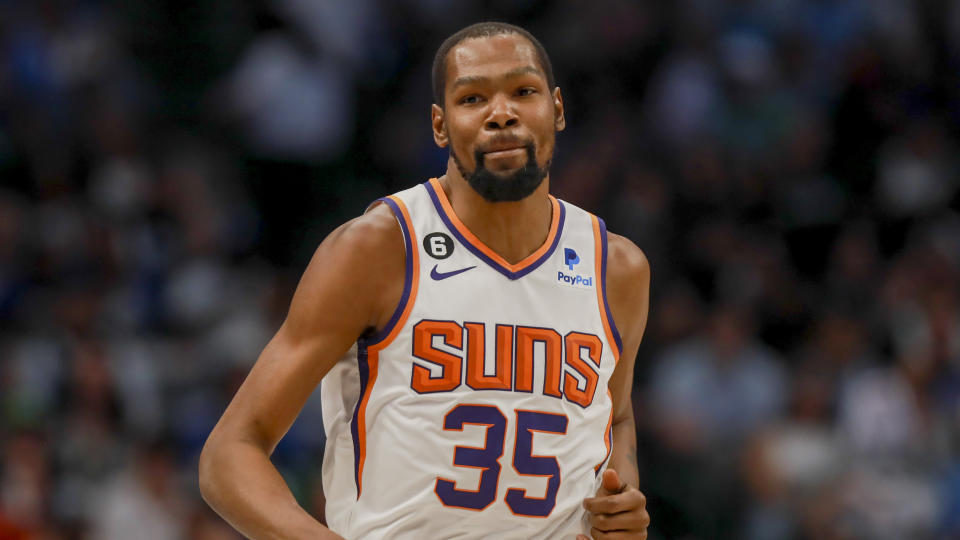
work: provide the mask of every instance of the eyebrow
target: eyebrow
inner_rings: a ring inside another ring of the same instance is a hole
[[[512,78],[524,75],[531,74],[537,75],[545,77],[544,73],[540,70],[533,66],[527,65],[510,70],[503,76],[506,78]],[[454,89],[460,86],[477,83],[489,82],[490,78],[482,76],[464,76],[456,79],[453,84]]]

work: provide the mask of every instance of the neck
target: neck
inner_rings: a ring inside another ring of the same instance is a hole
[[[519,262],[538,249],[545,241],[549,233],[552,216],[552,206],[549,200],[549,174],[532,194],[519,201],[501,202],[490,202],[478,194],[460,173],[454,162],[450,158],[446,174],[438,179],[457,216],[476,237],[488,247],[512,264]]]

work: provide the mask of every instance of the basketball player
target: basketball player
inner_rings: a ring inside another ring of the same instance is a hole
[[[200,459],[200,486],[207,502],[240,532],[252,538],[434,539],[439,538],[645,538],[649,517],[638,485],[634,424],[630,399],[634,361],[647,318],[649,268],[643,252],[626,239],[607,232],[601,219],[549,195],[549,169],[557,131],[565,127],[563,100],[542,45],[523,29],[499,23],[480,23],[452,35],[438,50],[434,70],[433,138],[450,153],[446,174],[374,203],[364,215],[341,226],[323,241],[302,277],[285,322],[267,346],[208,439]],[[268,457],[321,379],[327,445],[322,469],[328,529],[302,510]]]

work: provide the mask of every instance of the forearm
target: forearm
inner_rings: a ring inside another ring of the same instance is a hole
[[[200,461],[200,488],[205,501],[222,517],[246,537],[254,539],[339,539],[341,538],[318,522],[299,506],[282,477],[262,449],[252,444],[239,441],[205,446]]]
[[[615,421],[612,426],[613,443],[610,461],[608,467],[616,470],[622,481],[634,487],[639,487],[639,479],[635,425],[632,414]]]

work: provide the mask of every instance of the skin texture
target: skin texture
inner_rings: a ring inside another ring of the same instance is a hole
[[[590,512],[591,534],[595,540],[618,539],[646,539],[650,518],[646,510],[646,497],[637,489],[638,481],[635,424],[631,400],[632,384],[635,360],[647,321],[649,297],[650,266],[643,252],[629,240],[608,232],[608,298],[612,315],[620,330],[624,349],[609,384],[614,406],[613,441],[611,459],[603,475],[602,485],[593,498],[584,499],[584,508]]]
[[[200,457],[199,477],[202,496],[214,510],[245,536],[260,539],[340,539],[301,508],[268,458],[319,382],[363,333],[384,328],[400,299],[403,287],[405,254],[401,230],[390,210],[381,204],[335,230],[319,246],[294,295],[286,320],[267,346],[210,435]],[[537,163],[545,167],[552,156],[556,132],[566,127],[560,89],[549,89],[531,44],[518,35],[507,35],[466,40],[451,50],[447,59],[446,108],[434,105],[431,112],[434,139],[439,146],[451,148],[467,171],[475,169],[474,151],[482,150],[487,169],[505,177],[526,162],[526,152],[512,149],[531,141],[535,146]],[[614,406],[613,444],[609,466],[599,491],[583,503],[591,515],[593,538],[645,538],[649,520],[643,495],[638,491],[634,422],[630,400],[634,360],[646,324],[650,269],[644,254],[627,239],[608,233],[608,294],[611,310],[623,338],[624,351],[609,384]],[[460,220],[482,241],[508,261],[518,262],[537,249],[547,238],[552,211],[548,198],[549,175],[531,195],[517,202],[487,202],[468,185],[451,157],[445,174],[439,180]]]
[[[549,89],[532,45],[518,35],[503,35],[488,38],[467,40],[452,49],[447,58],[445,109],[433,104],[431,113],[434,141],[441,147],[446,147],[458,156],[461,165],[470,172],[476,168],[475,150],[491,150],[534,142],[536,162],[542,167],[552,158],[556,132],[566,128],[560,89]],[[462,177],[451,154],[446,172],[440,181],[457,215],[478,238],[512,264],[520,261],[541,245],[547,236],[551,217],[551,206],[547,196],[549,184],[548,178],[528,197],[520,201],[489,203],[473,190]],[[523,166],[527,159],[525,151],[519,149],[485,155],[485,165],[491,172],[506,175]]]
[[[249,538],[263,539],[340,538],[314,519],[299,506],[281,477],[269,460],[270,455],[322,378],[368,327],[384,327],[401,296],[404,272],[404,250],[401,230],[390,210],[382,205],[336,229],[319,247],[307,268],[295,293],[286,320],[267,346],[208,438],[200,457],[199,474],[201,493],[210,506],[235,528]]]

